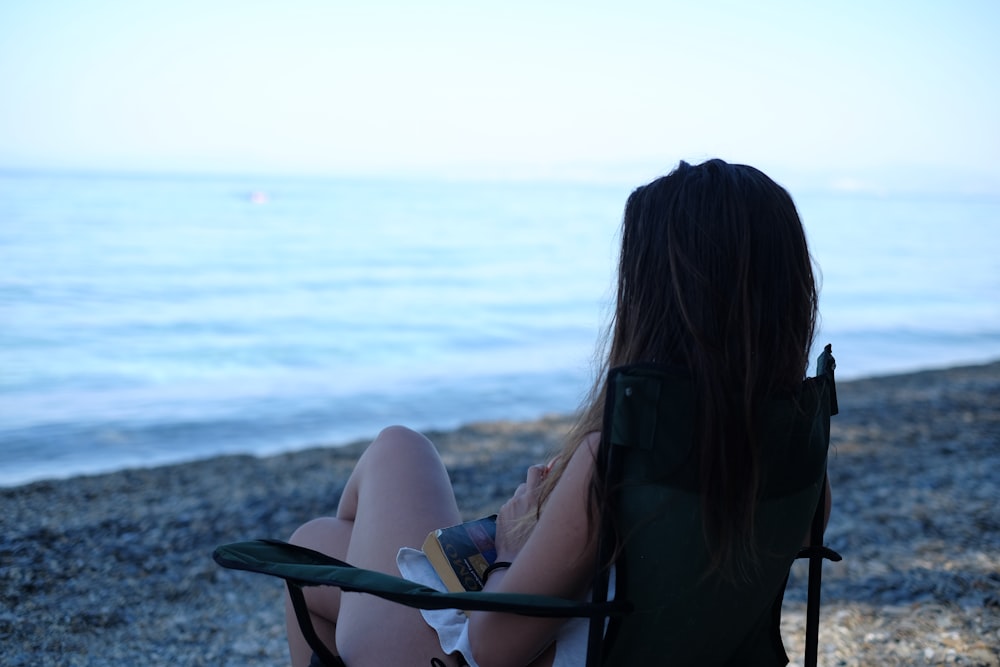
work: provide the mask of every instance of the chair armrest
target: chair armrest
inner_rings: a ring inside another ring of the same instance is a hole
[[[590,603],[548,596],[509,593],[467,592],[442,592],[415,582],[383,573],[359,568],[316,551],[276,540],[265,539],[219,546],[213,553],[214,560],[223,567],[276,576],[298,586],[326,585],[338,587],[345,591],[367,593],[408,606],[421,609],[455,609],[504,612],[539,617],[561,617],[603,618],[623,615],[632,608],[624,601]]]

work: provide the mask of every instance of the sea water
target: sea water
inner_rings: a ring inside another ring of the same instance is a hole
[[[492,419],[524,419],[574,410],[591,382],[595,348],[610,311],[621,211],[629,189],[620,185],[355,179],[34,174],[4,173],[0,184],[0,484],[193,459],[225,453],[269,453],[372,436],[383,426],[399,422],[426,430]],[[807,193],[795,196],[822,276],[820,343],[833,342],[841,379],[1000,358],[1000,199],[983,198]]]

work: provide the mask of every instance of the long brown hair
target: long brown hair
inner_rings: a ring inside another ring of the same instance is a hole
[[[757,407],[765,396],[794,389],[803,378],[817,318],[817,291],[804,231],[792,199],[784,189],[754,167],[713,160],[694,166],[681,162],[673,172],[635,190],[627,200],[623,219],[616,306],[596,381],[558,462],[563,466],[587,433],[600,430],[605,400],[605,381],[609,368],[632,363],[655,362],[685,369],[695,385],[697,410],[695,414],[705,538],[715,567],[733,576],[746,577],[756,562],[752,539],[759,478],[760,443],[755,440]],[[562,470],[558,465],[543,491],[543,503]],[[600,491],[594,483],[594,496],[600,508]]]

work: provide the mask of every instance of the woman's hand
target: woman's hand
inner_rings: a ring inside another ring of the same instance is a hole
[[[503,505],[498,512],[496,544],[498,561],[513,561],[524,545],[533,530],[539,515],[539,497],[541,483],[549,473],[552,463],[530,466],[527,472],[526,481],[518,486],[512,498]]]

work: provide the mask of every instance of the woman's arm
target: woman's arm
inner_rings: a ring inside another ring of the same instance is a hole
[[[485,590],[493,592],[515,592],[548,595],[577,600],[585,595],[593,577],[596,560],[596,535],[592,533],[587,518],[590,479],[593,473],[599,434],[590,434],[575,452],[546,502],[542,516],[521,548],[516,543],[505,547],[504,532],[510,528],[502,511],[498,524],[498,559],[512,560],[509,570],[499,570],[490,575]],[[524,667],[551,644],[565,619],[546,619],[493,612],[473,612],[470,617],[469,635],[475,659],[482,667],[511,666]],[[508,505],[534,511],[533,501],[541,475],[529,471],[529,479]]]

